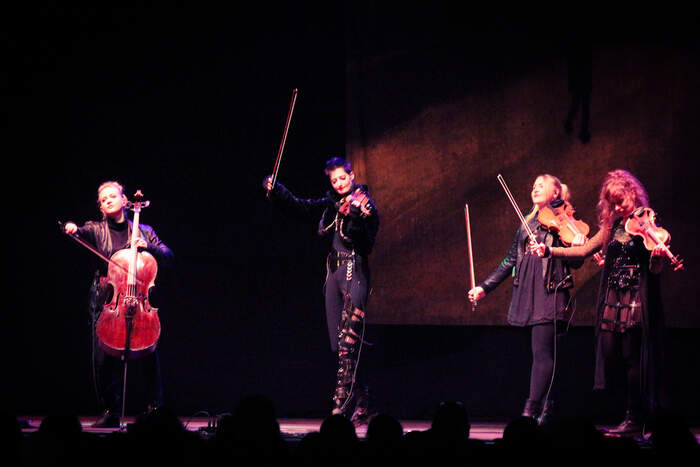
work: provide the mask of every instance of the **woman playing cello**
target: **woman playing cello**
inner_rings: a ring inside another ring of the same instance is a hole
[[[79,228],[74,222],[67,222],[64,226],[65,233],[76,236],[93,247],[102,257],[110,258],[116,252],[128,246],[132,232],[132,223],[126,216],[127,199],[122,186],[117,181],[108,181],[98,186],[98,206],[102,214],[102,221],[89,221]],[[93,361],[95,368],[95,385],[103,413],[94,425],[98,427],[119,427],[119,414],[121,399],[121,366],[118,358],[106,354],[97,341],[95,329],[103,305],[109,301],[114,290],[108,285],[106,263],[102,263],[101,267],[97,270],[91,291],[90,304],[93,323]],[[173,253],[158,237],[150,226],[139,224],[139,237],[136,241],[136,246],[141,250],[149,251],[161,265],[173,259]],[[155,350],[141,360],[149,375],[149,407],[153,408],[162,405],[163,399],[158,352]]]

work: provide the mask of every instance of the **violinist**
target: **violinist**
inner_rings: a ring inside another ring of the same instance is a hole
[[[610,370],[617,361],[621,361],[624,371],[626,409],[623,421],[608,432],[617,435],[634,435],[640,432],[646,419],[659,409],[660,393],[660,370],[663,323],[658,276],[663,267],[664,245],[657,245],[650,250],[646,248],[642,239],[625,231],[626,219],[640,208],[648,207],[648,196],[641,182],[627,170],[615,170],[608,173],[602,185],[597,206],[600,230],[583,246],[564,248],[540,244],[531,246],[532,251],[546,258],[578,259],[588,257],[603,249],[605,257],[597,302],[594,390],[610,389],[611,378]]]
[[[106,354],[98,342],[96,334],[96,326],[103,305],[109,301],[113,292],[107,277],[107,263],[102,263],[96,272],[90,293],[90,309],[92,322],[93,346],[93,379],[102,411],[101,415],[93,426],[103,428],[118,427],[121,408],[121,366],[119,358]],[[79,228],[74,222],[66,222],[64,226],[65,233],[78,236],[93,247],[105,257],[110,258],[116,252],[127,247],[130,242],[132,222],[126,217],[127,200],[122,186],[117,181],[108,181],[101,184],[97,191],[97,203],[102,216],[102,221],[89,221]],[[147,389],[149,400],[147,411],[163,405],[163,393],[160,372],[159,358],[157,349],[152,353],[138,360],[148,375]],[[152,254],[161,265],[172,261],[173,253],[158,237],[153,229],[148,225],[140,224],[137,247]]]
[[[370,276],[368,257],[373,248],[379,225],[378,209],[369,196],[367,185],[356,185],[355,174],[350,163],[343,158],[335,157],[326,162],[325,172],[332,187],[324,197],[316,199],[299,199],[280,183],[273,183],[271,175],[265,178],[262,185],[269,194],[269,199],[277,205],[307,215],[321,214],[318,230],[319,235],[330,239],[332,248],[327,258],[327,271],[325,287],[325,307],[329,337],[332,351],[338,355],[338,365],[332,413],[348,415],[353,408],[350,404],[354,402],[354,411],[350,419],[357,424],[367,423],[369,415],[367,388],[359,386],[356,376],[365,332],[365,313],[370,286],[369,282]]]
[[[542,424],[552,417],[553,401],[548,397],[550,388],[554,386],[555,349],[564,328],[563,324],[568,320],[569,290],[573,285],[569,268],[581,265],[558,260],[544,262],[529,253],[527,245],[531,241],[525,228],[521,225],[517,230],[508,254],[486,279],[468,292],[469,301],[474,302],[482,299],[508,277],[513,277],[513,292],[507,320],[510,325],[530,328],[532,359],[529,393],[522,412],[523,416],[535,418]],[[548,245],[562,245],[559,235],[539,223],[538,213],[549,205],[562,203],[562,184],[557,177],[547,174],[537,176],[532,187],[531,196],[533,207],[524,219],[536,239]]]

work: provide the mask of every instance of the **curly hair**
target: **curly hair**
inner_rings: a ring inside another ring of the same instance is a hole
[[[630,212],[639,207],[648,207],[649,203],[647,193],[641,182],[629,172],[625,170],[619,169],[608,173],[602,185],[597,206],[599,226],[603,229],[609,230],[617,217],[614,209],[616,204],[621,204],[626,212]]]

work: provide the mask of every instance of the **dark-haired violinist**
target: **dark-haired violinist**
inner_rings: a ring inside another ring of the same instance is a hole
[[[521,225],[517,230],[508,254],[486,279],[467,293],[470,302],[481,300],[508,277],[513,277],[513,294],[507,317],[509,325],[529,328],[531,335],[532,361],[529,393],[522,412],[523,416],[532,417],[543,423],[552,417],[553,399],[548,397],[550,389],[554,386],[555,366],[555,348],[565,328],[564,324],[568,319],[569,289],[573,286],[570,269],[579,265],[560,260],[542,262],[540,258],[529,253],[527,244],[532,241],[527,230]],[[559,235],[543,226],[538,219],[538,213],[551,204],[561,204],[563,192],[568,198],[568,187],[565,193],[562,184],[557,177],[547,174],[536,177],[531,190],[532,209],[523,219],[537,241],[550,245],[562,245]]]
[[[325,287],[325,306],[331,350],[338,355],[338,366],[332,413],[348,415],[352,409],[351,419],[357,424],[366,423],[369,416],[366,388],[361,388],[357,381],[358,359],[364,342],[366,305],[370,289],[370,274],[368,258],[373,248],[379,225],[379,217],[377,207],[369,196],[367,186],[355,184],[355,173],[347,160],[335,156],[326,162],[325,172],[332,187],[323,198],[311,199],[299,199],[280,183],[273,183],[273,176],[264,178],[263,185],[273,203],[307,215],[320,215],[318,235],[330,238],[332,248],[327,258],[327,273]],[[349,405],[354,402],[354,408]]]
[[[102,428],[119,427],[122,397],[121,377],[122,373],[120,358],[107,354],[99,344],[95,330],[103,305],[109,301],[112,291],[107,278],[107,262],[101,262],[90,290],[89,306],[92,321],[93,343],[93,374],[95,387],[102,413],[93,426]],[[127,200],[122,186],[117,181],[108,181],[101,184],[97,191],[97,203],[103,218],[99,221],[89,221],[80,227],[72,222],[65,223],[63,227],[66,234],[77,236],[84,242],[90,245],[104,258],[111,258],[115,252],[127,248],[130,243],[132,230],[132,221],[127,218]],[[140,363],[147,375],[146,387],[148,402],[147,410],[151,410],[163,404],[163,394],[158,353],[157,349],[150,354],[139,359]],[[139,237],[136,241],[137,247],[150,253],[163,266],[173,259],[173,253],[158,237],[153,229],[149,225],[139,224]]]
[[[608,432],[615,435],[637,434],[642,430],[645,420],[659,409],[660,396],[663,319],[658,276],[662,269],[667,247],[661,243],[649,250],[641,237],[629,233],[625,227],[630,216],[649,205],[647,193],[640,181],[627,170],[615,170],[608,173],[602,185],[597,206],[600,230],[583,246],[565,248],[540,244],[530,246],[531,251],[545,258],[579,259],[591,256],[602,249],[605,256],[597,303],[594,390],[609,389],[612,379],[610,371],[616,361],[621,361],[624,369],[626,408],[623,421]]]

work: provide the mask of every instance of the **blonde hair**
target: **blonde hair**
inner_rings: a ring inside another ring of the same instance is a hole
[[[558,199],[562,199],[562,195],[564,192],[564,186],[558,178],[558,177],[545,173],[537,176],[535,180],[541,177],[546,181],[550,181],[557,192],[556,196],[554,196],[553,200]],[[525,217],[526,222],[528,222],[535,217],[536,217],[539,211],[539,207],[534,204],[531,210]],[[567,188],[567,194],[568,192],[568,186]]]
[[[570,202],[571,197],[571,193],[569,188],[567,184],[562,183],[561,186],[561,191],[560,198],[561,200],[566,202]]]
[[[610,230],[616,218],[615,205],[621,203],[626,212],[630,212],[639,207],[648,207],[649,204],[647,192],[639,180],[629,172],[625,170],[618,169],[608,173],[602,185],[597,205],[599,226],[602,229]]]
[[[124,195],[124,188],[119,182],[115,181],[105,181],[98,187],[97,192],[97,203],[99,208],[101,203],[100,200],[100,195],[101,191],[108,187],[112,186],[118,189],[121,195]],[[106,215],[100,210],[102,214],[102,218],[105,219]]]

